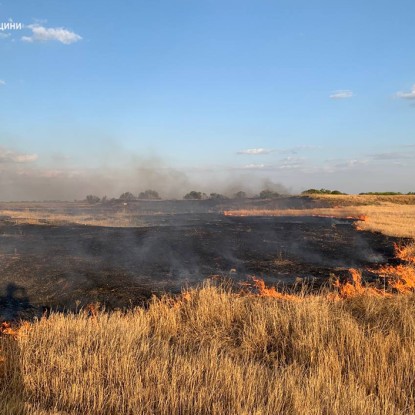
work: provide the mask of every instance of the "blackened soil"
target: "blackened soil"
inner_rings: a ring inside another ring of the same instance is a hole
[[[199,283],[208,276],[217,275],[239,281],[253,275],[264,278],[268,283],[292,284],[301,280],[313,281],[317,285],[327,281],[331,275],[345,276],[350,267],[375,267],[393,260],[393,239],[380,234],[356,231],[351,220],[309,217],[228,217],[215,213],[195,213],[183,215],[167,215],[158,217],[159,225],[136,228],[111,228],[76,225],[53,226],[13,225],[6,220],[0,221],[0,319],[13,319],[39,314],[43,308],[72,310],[92,302],[100,302],[111,308],[139,305],[153,293],[178,292],[184,286]]]

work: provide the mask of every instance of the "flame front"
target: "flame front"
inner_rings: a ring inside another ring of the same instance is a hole
[[[0,335],[6,335],[11,336],[16,339],[19,337],[23,336],[26,332],[28,330],[31,328],[31,324],[29,322],[25,321],[14,327],[8,322],[3,322],[0,327]]]
[[[287,300],[297,301],[301,298],[299,297],[294,295],[290,295],[285,293],[282,293],[276,290],[275,287],[267,287],[264,281],[264,280],[257,278],[254,276],[252,276],[252,280],[255,288],[256,288],[258,292],[258,296],[264,297],[268,297]]]
[[[403,294],[407,294],[415,290],[415,268],[411,265],[400,264],[396,266],[383,266],[377,271],[382,278],[387,278],[387,282],[389,287]]]
[[[338,298],[345,299],[355,297],[361,295],[387,296],[390,295],[384,291],[374,287],[367,287],[363,286],[362,281],[362,273],[358,270],[351,268],[349,271],[351,275],[352,281],[350,282],[342,283],[338,280],[335,281],[334,286],[337,288],[338,292],[337,294]],[[330,295],[329,298],[336,299],[336,296]]]
[[[415,265],[415,243],[403,245],[399,246],[399,245],[395,243],[394,245],[395,251],[395,255],[397,258]]]

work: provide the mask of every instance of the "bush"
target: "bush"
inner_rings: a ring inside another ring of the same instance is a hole
[[[140,193],[138,197],[140,199],[155,200],[159,200],[160,198],[160,197],[157,191],[150,189]]]
[[[246,194],[244,191],[238,191],[238,192],[234,194],[234,198],[237,199],[245,199],[247,195]]]
[[[305,195],[314,194],[323,194],[342,195],[346,195],[346,193],[341,192],[338,190],[331,190],[322,188],[320,189],[315,189],[311,188],[302,192],[301,194]]]
[[[125,192],[120,195],[119,199],[125,201],[129,201],[136,200],[136,198],[133,194],[129,192]]]
[[[201,192],[194,191],[190,191],[190,192],[186,194],[183,198],[183,199],[188,200],[201,200],[203,197],[203,193]]]
[[[259,197],[263,199],[265,199],[276,198],[280,196],[278,192],[274,192],[274,191],[267,189],[265,189],[261,191]]]
[[[98,196],[94,195],[87,195],[86,197],[86,201],[90,204],[95,204],[100,202],[100,198]]]
[[[229,199],[224,195],[216,193],[211,193],[209,198],[215,200],[224,200]]]

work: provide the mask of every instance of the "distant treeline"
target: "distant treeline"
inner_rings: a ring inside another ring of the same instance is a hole
[[[125,202],[141,200],[161,200],[162,198],[156,190],[148,189],[136,195],[130,192],[125,192],[120,195],[119,198],[112,198],[110,199],[105,196],[101,198],[95,195],[90,195],[86,196],[85,201],[91,204],[102,203],[118,202],[120,201]],[[209,195],[203,192],[192,190],[183,196],[184,200],[237,200],[249,198],[244,191],[239,191],[230,196],[218,193],[210,193]],[[301,192],[301,195],[348,195],[344,193],[338,190],[320,189],[314,189],[312,188]],[[269,199],[273,199],[282,196],[281,194],[269,189],[264,189],[252,198]],[[358,195],[415,195],[415,192],[402,193],[400,192],[365,192]]]
[[[149,189],[143,192],[140,192],[137,196],[130,192],[125,192],[120,195],[118,199],[114,198],[109,199],[105,196],[101,198],[95,195],[86,195],[85,201],[91,204],[113,202],[121,201],[125,202],[141,200],[160,200],[162,199],[157,191]],[[183,196],[183,200],[215,200],[244,199],[248,197],[244,191],[238,191],[231,196],[227,196],[219,193],[210,193],[209,195],[203,192],[192,190]],[[258,195],[254,196],[255,198],[268,199],[276,198],[281,196],[279,193],[269,189],[264,189]]]
[[[346,195],[347,193],[340,192],[339,190],[332,190],[321,188],[323,189],[312,189],[314,188],[303,191],[301,194],[305,195],[314,194],[323,194],[342,195]]]

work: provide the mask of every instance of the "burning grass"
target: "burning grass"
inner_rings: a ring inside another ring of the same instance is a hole
[[[396,256],[403,262],[395,266],[387,265],[374,270],[385,283],[384,288],[364,284],[359,270],[350,269],[350,281],[334,283],[335,292],[293,295],[266,286],[262,280],[253,278],[239,295],[224,287],[207,283],[200,288],[187,290],[177,297],[153,298],[147,307],[127,311],[104,312],[92,306],[77,314],[52,313],[49,317],[17,327],[3,324],[0,329],[0,414],[16,415],[202,414],[331,414],[335,415],[364,414],[404,415],[415,413],[415,290],[414,245],[396,246]],[[374,222],[368,210],[371,205],[346,216],[369,214],[367,220],[359,222],[359,226]],[[391,208],[380,204],[379,209]]]
[[[350,269],[349,271],[351,275],[351,281],[346,281],[345,283],[341,283],[338,279],[334,282],[334,286],[337,290],[337,293],[332,293],[328,294],[328,298],[336,300],[341,299],[347,299],[355,297],[364,296],[386,297],[390,297],[391,293],[373,286],[365,286],[362,282],[362,273],[358,270],[354,269]]]
[[[411,263],[415,265],[415,242],[413,243],[403,244],[401,245],[395,244],[395,253],[396,257],[404,261]]]
[[[324,294],[303,296],[304,301],[287,301],[267,295],[266,287],[259,284],[255,295],[237,295],[224,288],[206,284],[199,289],[187,290],[176,301],[172,297],[154,298],[146,309],[140,308],[125,313],[119,312],[88,311],[73,315],[53,314],[21,329],[23,336],[0,336],[0,413],[44,415],[61,414],[283,414],[295,413],[320,414],[407,414],[415,412],[415,298],[414,294],[383,297],[368,295],[353,296],[344,301],[332,301]]]

